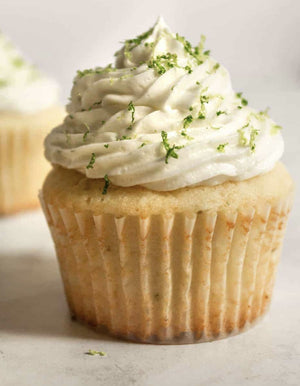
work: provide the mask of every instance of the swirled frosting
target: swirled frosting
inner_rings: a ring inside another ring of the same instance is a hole
[[[59,86],[54,80],[47,77],[41,73],[33,66],[25,61],[19,52],[5,36],[0,31],[0,111],[16,111],[24,113],[30,113],[50,107],[58,103],[59,95]]]
[[[204,51],[202,37],[200,45],[194,48],[184,38],[170,32],[163,20],[159,19],[153,28],[134,39],[127,40],[121,50],[116,53],[115,67],[97,68],[78,72],[74,80],[70,103],[67,108],[69,114],[61,125],[53,130],[45,141],[47,159],[53,163],[84,173],[89,178],[108,178],[113,184],[125,187],[139,185],[158,191],[169,191],[188,186],[203,184],[216,185],[228,180],[243,180],[271,170],[284,151],[280,127],[271,120],[266,112],[255,112],[241,94],[233,91],[228,71],[211,57],[209,51]]]

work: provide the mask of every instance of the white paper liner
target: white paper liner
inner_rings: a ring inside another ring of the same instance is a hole
[[[175,214],[169,217],[156,215],[145,218],[130,216],[119,218],[109,214],[95,215],[90,211],[75,213],[71,210],[46,203],[41,195],[41,201],[55,244],[67,298],[71,312],[77,319],[92,326],[105,328],[111,334],[131,340],[150,343],[171,344],[200,342],[223,338],[241,331],[263,315],[270,302],[285,226],[291,203],[291,196],[273,205],[259,203],[256,207],[232,212],[220,212],[210,211],[193,214]]]
[[[39,206],[38,197],[38,192],[47,173],[50,168],[49,163],[44,159],[43,152],[43,140],[48,130],[25,128],[13,130],[1,128],[0,133],[0,214],[6,214]]]

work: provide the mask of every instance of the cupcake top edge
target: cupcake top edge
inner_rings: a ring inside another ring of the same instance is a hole
[[[60,89],[58,83],[53,79],[40,72],[37,68],[26,60],[20,52],[4,34],[0,30],[0,111],[14,111],[24,113],[33,113],[59,104],[59,97]]]
[[[115,55],[115,64],[77,72],[71,93],[70,102],[67,107],[68,114],[63,123],[49,134],[45,142],[45,157],[54,164],[81,172],[89,178],[104,178],[115,185],[126,187],[138,185],[157,191],[170,191],[189,186],[221,184],[226,181],[241,181],[269,171],[282,156],[284,146],[280,127],[269,116],[267,110],[259,112],[251,108],[242,94],[233,91],[228,71],[210,55],[210,51],[204,48],[205,36],[201,37],[199,44],[195,47],[181,35],[172,33],[161,17],[152,28],[135,38],[125,40],[123,47]]]

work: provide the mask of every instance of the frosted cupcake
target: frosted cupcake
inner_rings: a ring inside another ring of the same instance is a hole
[[[4,35],[0,33],[0,157],[0,214],[6,214],[38,206],[38,189],[50,168],[43,156],[43,140],[52,127],[60,122],[64,117],[63,109],[59,107],[58,96],[59,88],[56,82],[44,76],[34,67],[26,62]]]
[[[188,343],[218,339],[241,331],[264,314],[269,305],[287,216],[290,209],[293,184],[284,166],[278,162],[283,152],[283,142],[279,127],[271,120],[266,112],[257,112],[248,106],[245,98],[233,91],[227,70],[211,57],[203,47],[203,40],[195,49],[185,38],[172,34],[161,18],[152,29],[134,39],[126,40],[124,46],[116,55],[116,64],[78,72],[74,82],[67,117],[46,139],[46,157],[54,166],[42,187],[41,200],[56,248],[67,298],[72,315],[82,322],[108,330],[111,334],[136,341],[155,343]]]

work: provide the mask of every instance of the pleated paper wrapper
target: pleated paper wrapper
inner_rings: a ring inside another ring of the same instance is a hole
[[[50,168],[50,164],[44,159],[44,149],[43,145],[44,139],[48,132],[63,119],[65,113],[61,107],[54,107],[28,116],[24,115],[10,115],[0,114],[0,214],[8,214],[23,210],[34,208],[39,206],[38,193],[44,179]]]
[[[67,299],[72,315],[81,322],[103,329],[116,336],[135,341],[151,343],[172,344],[200,342],[223,338],[242,331],[264,314],[270,302],[286,223],[291,204],[291,196],[274,204],[258,203],[256,207],[231,211],[205,211],[193,214],[177,213],[169,216],[155,215],[144,218],[137,216],[116,217],[111,214],[95,214],[89,210],[76,212],[66,207],[61,207],[45,202],[41,194],[41,202],[54,240]]]

